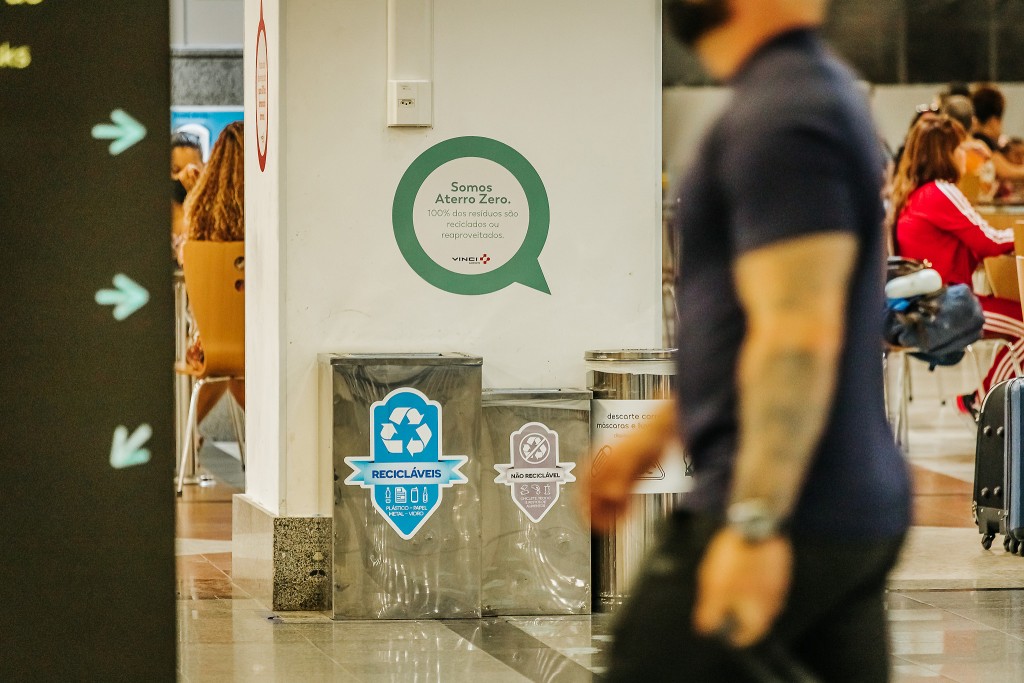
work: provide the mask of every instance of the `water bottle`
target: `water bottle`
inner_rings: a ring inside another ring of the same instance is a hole
[[[942,288],[943,284],[941,276],[936,270],[928,268],[890,280],[885,287],[886,298],[892,299],[909,298],[935,292]]]

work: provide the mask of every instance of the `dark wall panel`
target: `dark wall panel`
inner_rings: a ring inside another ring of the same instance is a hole
[[[0,338],[5,360],[0,376],[0,586],[5,623],[0,629],[0,681],[173,681],[175,677],[175,630],[172,391],[173,307],[167,237],[169,214],[168,160],[169,92],[168,4],[157,0],[105,0],[101,2],[42,1],[33,3],[0,3],[0,186],[0,289],[3,295]],[[120,300],[122,318],[113,316]]]
[[[996,66],[997,72],[991,80],[1012,81],[1024,81],[1024,0],[999,0],[996,4],[996,23],[997,27],[995,51],[998,57]]]
[[[1024,0],[832,0],[824,32],[831,44],[865,79],[875,83],[939,83],[951,81],[1024,81]],[[665,83],[699,85],[707,82],[706,76],[696,67],[692,57],[667,36],[664,53]]]
[[[910,82],[978,81],[989,79],[989,50],[990,0],[914,0],[907,3],[907,52],[908,78]]]
[[[897,82],[905,65],[901,60],[901,38],[904,24],[902,2],[880,2],[876,0],[846,0],[846,2],[833,2],[824,31],[825,36],[837,51],[867,80],[878,83]]]

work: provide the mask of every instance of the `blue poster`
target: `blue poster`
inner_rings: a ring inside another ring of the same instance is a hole
[[[180,131],[193,134],[199,137],[203,152],[204,161],[208,159],[213,145],[224,128],[230,123],[244,120],[244,111],[242,107],[217,106],[176,106],[171,108],[171,132],[175,133]]]
[[[443,489],[469,481],[458,469],[469,460],[466,455],[442,455],[442,409],[440,403],[430,400],[417,389],[401,388],[393,391],[383,400],[373,404],[370,411],[371,452],[369,457],[349,457],[344,460],[354,471],[345,480],[346,485],[356,485],[370,489],[374,507],[403,539],[411,539],[440,505]]]

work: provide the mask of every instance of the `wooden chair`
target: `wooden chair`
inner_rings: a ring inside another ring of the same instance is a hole
[[[1018,287],[1018,292],[1021,298],[1022,306],[1024,306],[1024,255],[1016,255],[1015,259]]]
[[[244,266],[244,242],[190,241],[185,244],[183,254],[183,269],[185,285],[204,355],[202,366],[198,368],[187,363],[180,364],[175,368],[178,373],[189,375],[194,379],[177,480],[177,494],[181,495],[187,456],[194,450],[190,448],[193,431],[198,429],[196,413],[200,392],[206,384],[244,380],[244,337],[245,323]],[[230,401],[233,425],[240,448],[243,471],[245,464],[245,448],[244,431],[238,406],[233,397]]]
[[[979,176],[975,173],[965,173],[960,179],[957,184],[962,193],[967,197],[971,204],[975,205],[979,203],[979,198],[981,194],[981,182]]]

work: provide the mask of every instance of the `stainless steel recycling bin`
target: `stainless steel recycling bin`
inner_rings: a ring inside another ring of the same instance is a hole
[[[482,394],[481,480],[483,569],[482,610],[484,615],[556,615],[589,613],[592,603],[590,532],[580,510],[574,467],[589,454],[589,422],[591,391],[578,390],[489,389]]]
[[[328,354],[320,357],[321,391],[321,427],[330,431],[320,437],[331,446],[334,469],[333,612],[334,619],[418,619],[479,617],[480,613],[480,514],[478,445],[480,429],[481,358],[462,354]]]
[[[613,458],[616,441],[640,424],[671,399],[675,383],[675,349],[648,350],[631,349],[626,350],[588,351],[585,356],[588,373],[588,387],[593,393],[591,412],[591,440],[595,453],[592,466],[596,472],[608,458]],[[631,497],[629,511],[617,519],[613,533],[596,537],[594,549],[595,608],[604,611],[612,611],[623,603],[662,522],[674,508],[683,493],[693,488],[689,467],[680,445],[666,452],[659,464],[642,478]]]

